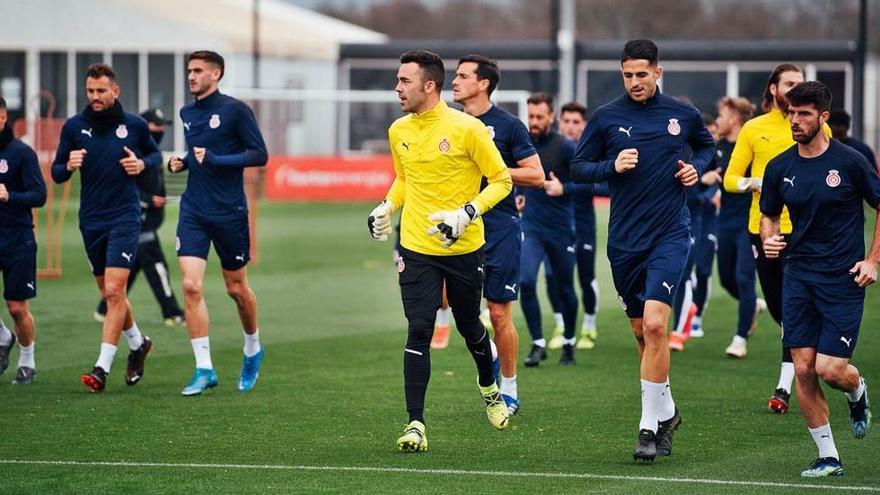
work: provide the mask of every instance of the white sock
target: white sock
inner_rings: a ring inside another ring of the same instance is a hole
[[[502,375],[501,380],[500,393],[511,397],[514,399],[518,399],[517,384],[517,379],[516,375],[512,377],[506,377]]]
[[[567,339],[563,338],[563,345],[575,345],[577,340],[577,338],[575,337],[571,337],[573,338]]]
[[[28,346],[23,346],[19,344],[20,351],[18,365],[20,367],[27,367],[35,370],[35,364],[34,349],[35,343],[33,342]]]
[[[692,318],[692,327],[695,326],[699,328],[700,326],[701,328],[701,316],[697,315],[694,315]]]
[[[498,351],[497,346],[494,340],[490,339],[490,344],[492,356],[493,361],[497,359],[498,359]]]
[[[213,369],[213,365],[211,359],[210,351],[209,336],[191,339],[191,343],[195,357],[197,368],[208,369]]]
[[[546,339],[542,338],[533,341],[533,345],[535,345],[544,348],[542,347],[546,347]]]
[[[136,323],[134,323],[132,327],[122,332],[129,346],[130,350],[135,351],[139,349],[143,343],[143,336],[140,331]]]
[[[106,343],[102,343],[100,347],[100,352],[99,357],[95,365],[101,368],[106,372],[109,373],[111,369],[113,359],[117,350],[117,346],[110,344]]]
[[[451,308],[440,308],[437,312],[435,322],[435,326],[440,327],[449,327],[450,323],[451,312]]]
[[[857,402],[862,396],[866,389],[865,383],[864,379],[860,377],[859,380],[859,384],[855,390],[851,392],[845,392],[847,399],[851,402]]]
[[[0,322],[0,346],[7,346],[11,344],[13,337],[11,331]]]
[[[251,357],[257,354],[260,350],[261,346],[259,340],[259,328],[252,334],[244,333],[244,356]]]
[[[644,380],[640,380],[641,384],[642,398],[642,412],[639,427],[640,430],[646,429],[656,433],[658,426],[659,418],[664,399],[662,394],[666,391],[667,383],[655,383]]]
[[[665,383],[665,389],[662,395],[661,409],[659,410],[658,421],[665,421],[672,418],[675,413],[675,404],[672,396],[670,383],[668,377]]]
[[[597,319],[596,314],[587,314],[585,313],[582,325],[582,330],[596,330],[596,321]]]
[[[811,435],[818,448],[818,457],[831,457],[839,459],[839,455],[834,442],[830,424],[826,424],[815,428],[808,428]]]
[[[556,328],[563,328],[564,326],[564,321],[562,313],[554,313],[554,316]]]
[[[733,340],[734,343],[739,343],[746,344],[748,340],[738,335],[734,335]]]
[[[781,366],[779,381],[777,387],[782,389],[789,393],[791,392],[792,383],[795,375],[795,372],[793,363],[783,362]]]

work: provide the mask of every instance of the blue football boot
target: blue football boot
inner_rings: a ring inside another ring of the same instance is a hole
[[[185,396],[194,396],[200,394],[206,390],[217,386],[218,382],[218,378],[215,369],[196,368],[194,373],[188,385],[182,390],[181,394]]]
[[[249,357],[244,355],[242,368],[238,383],[238,390],[243,392],[251,390],[254,387],[259,376],[259,371],[264,355],[264,349],[261,345],[259,352],[253,356]]]

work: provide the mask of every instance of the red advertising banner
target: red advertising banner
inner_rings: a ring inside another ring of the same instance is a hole
[[[317,156],[271,156],[267,166],[265,180],[265,196],[271,200],[300,201],[340,201],[381,200],[391,185],[395,176],[390,155],[372,155],[363,157]]]

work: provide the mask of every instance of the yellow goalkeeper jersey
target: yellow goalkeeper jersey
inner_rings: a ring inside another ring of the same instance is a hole
[[[444,256],[471,253],[484,245],[484,229],[482,218],[478,218],[469,225],[457,242],[445,249],[437,237],[428,235],[427,231],[435,222],[428,221],[428,216],[439,211],[456,210],[469,201],[483,214],[508,195],[512,188],[512,182],[509,172],[486,127],[480,120],[449,107],[442,101],[430,110],[419,114],[409,114],[396,120],[390,127],[388,133],[396,177],[386,197],[398,209],[404,206],[401,222],[401,245],[406,249],[423,254]],[[480,192],[481,180],[485,176],[489,184]]]
[[[742,128],[731,155],[728,167],[724,175],[723,184],[725,190],[732,193],[743,192],[739,187],[739,182],[745,175],[746,171],[751,163],[751,177],[762,178],[767,165],[775,157],[795,144],[792,136],[789,119],[778,109],[774,107],[771,111],[746,122]],[[760,234],[760,192],[752,192],[752,199],[749,216],[749,233]],[[792,227],[787,209],[783,209],[780,220],[780,231],[784,234],[792,233]],[[822,129],[831,137],[830,128],[826,125]]]

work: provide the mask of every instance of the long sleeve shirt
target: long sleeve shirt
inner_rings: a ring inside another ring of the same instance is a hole
[[[7,202],[0,202],[0,251],[7,251],[19,238],[18,234],[33,228],[32,208],[42,207],[45,203],[47,196],[47,190],[36,154],[31,148],[18,139],[12,139],[6,146],[0,149],[0,183],[6,187],[9,197]]]
[[[442,100],[433,108],[420,114],[409,114],[396,120],[389,129],[388,134],[396,177],[385,198],[398,209],[404,206],[401,221],[401,246],[412,251],[429,255],[450,255],[465,254],[478,250],[484,243],[484,226],[481,216],[473,221],[458,240],[448,250],[426,232],[433,223],[427,217],[439,211],[454,210],[470,201],[483,215],[512,191],[512,182],[509,172],[485,125],[477,119],[447,106]],[[485,176],[488,185],[480,191],[481,180]]]
[[[724,174],[723,187],[728,193],[750,193],[752,197],[748,227],[751,234],[759,234],[761,214],[759,205],[761,193],[757,191],[751,192],[743,185],[747,170],[751,165],[750,176],[757,179],[763,178],[768,162],[795,144],[792,136],[789,119],[775,107],[768,112],[746,122],[741,130]],[[790,233],[792,227],[787,209],[783,209],[780,220],[781,233]],[[831,137],[830,128],[826,125],[823,130]]]
[[[72,177],[72,172],[67,170],[70,153],[76,150],[85,149],[86,153],[80,168],[81,180],[80,207],[79,217],[81,227],[100,228],[126,221],[140,222],[140,202],[135,176],[128,175],[119,161],[126,156],[125,147],[133,151],[138,158],[142,159],[147,169],[157,166],[161,163],[162,157],[150,133],[145,121],[137,115],[124,113],[121,121],[116,128],[101,133],[91,125],[81,112],[67,120],[62,128],[59,144],[52,167],[52,178],[57,183],[65,182]]]
[[[581,137],[572,164],[571,171],[573,182],[589,183],[608,182],[611,199],[608,245],[616,249],[633,252],[649,249],[660,238],[688,230],[690,220],[686,205],[687,189],[675,175],[678,170],[678,160],[687,161],[688,152],[693,151],[690,161],[700,175],[709,166],[714,154],[714,142],[697,109],[659,92],[645,102],[636,102],[626,94],[597,109]],[[638,163],[634,169],[621,173],[616,172],[614,163],[620,151],[630,148],[638,149]]]
[[[267,149],[253,112],[246,104],[234,98],[216,91],[185,106],[179,112],[183,125],[188,153],[183,160],[188,171],[187,186],[181,200],[181,212],[196,213],[207,218],[220,219],[247,213],[247,204],[244,189],[243,169],[247,167],[264,166],[268,160]],[[202,164],[198,163],[193,152],[194,147],[206,148],[206,154]]]

